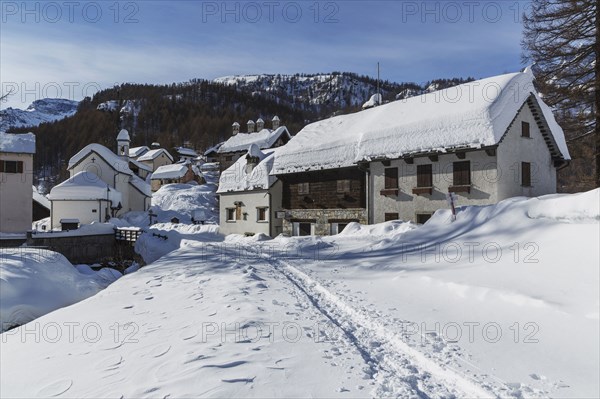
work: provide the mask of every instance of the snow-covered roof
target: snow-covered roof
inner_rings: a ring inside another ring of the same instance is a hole
[[[149,151],[149,147],[145,146],[141,146],[139,147],[130,148],[129,151],[129,157],[137,158],[138,157]]]
[[[120,173],[131,175],[133,172],[129,169],[128,161],[120,157],[110,150],[102,145],[95,143],[93,143],[88,145],[81,150],[70,159],[68,165],[68,169],[71,169],[80,162],[92,152],[94,152],[104,159],[111,166]]]
[[[237,122],[235,122],[231,125],[234,126],[235,128],[235,126],[239,127],[241,125]]]
[[[187,164],[178,163],[178,164],[165,165],[161,166],[153,173],[151,178],[152,180],[165,179],[175,179],[183,177],[186,173],[188,169]]]
[[[33,198],[32,196],[33,201],[37,202],[40,205],[49,210],[51,206],[50,202],[47,197],[43,195],[39,192],[35,186],[32,186]]]
[[[117,137],[117,140],[120,141],[130,141],[130,137],[128,132],[126,129],[122,129],[119,133]]]
[[[52,188],[47,198],[52,201],[57,200],[110,200],[115,205],[119,203],[122,199],[121,193],[103,182],[98,176],[93,173],[85,171],[81,171],[62,183]]]
[[[524,72],[506,74],[464,84],[447,89],[393,102],[356,113],[334,117],[307,125],[278,152],[277,161],[272,173],[281,174],[316,169],[327,169],[352,166],[359,161],[385,158],[392,159],[413,154],[431,152],[443,152],[456,148],[479,148],[498,144],[501,140],[521,107],[532,97],[539,105],[549,127],[550,133],[563,159],[570,159],[563,131],[556,122],[550,108],[543,103],[533,85],[533,74],[528,69]]]
[[[231,137],[218,149],[218,153],[223,153],[243,151],[247,150],[251,144],[256,144],[261,149],[269,149],[283,134],[290,138],[289,132],[285,126],[282,126],[275,130],[267,129],[266,128],[254,133],[239,133]]]
[[[159,156],[164,152],[168,158],[172,161],[174,160],[174,159],[168,151],[162,148],[151,150],[141,156],[136,160],[141,161],[149,161],[153,160]]]
[[[276,114],[272,119],[272,121],[280,121],[280,119]]]
[[[274,164],[275,154],[280,148],[261,151],[256,144],[252,144],[248,150],[247,155],[259,158],[259,163],[254,167],[250,173],[246,173],[246,167],[247,163],[246,156],[242,156],[230,167],[221,173],[217,193],[221,193],[267,189],[277,180],[276,177],[270,174]]]
[[[36,139],[34,133],[15,134],[0,132],[0,152],[15,153],[27,153],[34,154],[36,150],[35,149],[35,143]]]
[[[194,158],[198,156],[198,154],[193,149],[182,147],[177,147],[176,149],[179,155],[183,156],[194,157]]]
[[[149,172],[152,172],[152,167],[145,164],[134,159],[129,159],[129,163],[134,165],[140,169],[142,169]]]
[[[129,183],[139,191],[143,194],[148,197],[151,197],[152,195],[151,189],[150,185],[136,175],[132,175],[129,180]]]
[[[206,156],[213,152],[217,153],[219,149],[224,143],[225,142],[221,142],[207,149],[204,153],[205,157]]]

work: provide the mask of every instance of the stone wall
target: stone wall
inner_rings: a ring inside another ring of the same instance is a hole
[[[313,221],[314,235],[330,235],[331,225],[332,221],[357,221],[362,224],[367,224],[367,213],[366,209],[296,209],[287,212],[287,216],[283,223],[283,234],[292,235],[292,227],[294,221]]]
[[[78,236],[60,236],[58,232],[55,237],[51,237],[47,233],[42,236],[38,236],[34,235],[27,238],[27,246],[34,247],[41,247],[53,251],[58,252],[65,256],[72,264],[86,264],[101,263],[111,261],[132,260],[136,256],[132,246],[125,243],[117,242],[114,234]]]

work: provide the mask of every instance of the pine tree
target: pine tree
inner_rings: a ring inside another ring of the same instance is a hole
[[[574,161],[579,161],[570,169],[571,178],[585,179],[585,165],[595,164],[594,178],[585,189],[600,185],[600,66],[598,59],[600,54],[599,35],[598,0],[532,0],[530,12],[524,16],[524,35],[522,43],[524,51],[524,59],[528,62],[533,62],[537,85],[545,101],[556,110],[559,121],[564,128]]]

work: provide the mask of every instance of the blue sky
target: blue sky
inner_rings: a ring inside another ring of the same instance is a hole
[[[388,80],[424,82],[437,77],[485,77],[521,69],[521,15],[528,5],[528,1],[280,1],[118,1],[27,2],[2,0],[0,32],[0,77],[3,93],[12,88],[15,94],[2,107],[25,107],[35,99],[58,96],[78,100],[96,90],[124,82],[155,83],[183,82],[193,78],[211,78],[235,74],[348,71],[375,76],[377,62],[381,62],[381,77]]]

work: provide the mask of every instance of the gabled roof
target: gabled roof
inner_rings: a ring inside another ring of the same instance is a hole
[[[242,191],[263,190],[267,189],[273,185],[276,181],[276,177],[270,174],[275,162],[275,153],[283,147],[262,151],[254,144],[248,148],[247,155],[240,157],[233,165],[221,173],[217,193],[238,192]],[[250,173],[246,173],[246,169],[247,161],[246,157],[248,155],[259,159],[259,163],[254,167]]]
[[[36,151],[35,146],[36,138],[33,133],[19,134],[15,134],[0,132],[0,152],[13,153],[25,153],[34,154]]]
[[[151,178],[152,180],[163,179],[175,179],[183,177],[187,173],[188,169],[187,164],[178,163],[178,164],[165,165],[161,166],[152,174]]]
[[[141,161],[151,161],[155,159],[161,155],[163,153],[165,153],[168,158],[172,161],[173,163],[174,159],[168,151],[162,148],[151,150],[141,156],[136,160]]]
[[[81,171],[62,183],[52,188],[47,198],[52,201],[57,200],[110,200],[114,204],[119,203],[122,199],[121,193],[103,182],[98,176],[91,172]]]
[[[290,139],[291,135],[285,126],[282,126],[275,130],[267,129],[266,128],[254,133],[239,133],[231,137],[218,149],[217,153],[224,153],[246,151],[251,144],[256,144],[261,150],[270,148],[280,137],[285,136]]]
[[[142,169],[149,172],[152,172],[152,167],[136,160],[134,159],[129,159],[129,164],[131,164],[140,169]]]
[[[132,175],[129,180],[129,184],[131,185],[146,197],[150,197],[152,196],[151,192],[151,188],[150,185],[136,175]]]
[[[219,149],[224,143],[225,142],[221,142],[209,148],[202,154],[206,156],[212,153],[217,153]]]
[[[149,151],[149,147],[145,146],[141,146],[139,147],[130,148],[129,151],[129,157],[137,158],[138,157]]]
[[[176,149],[179,155],[182,156],[194,157],[194,158],[198,157],[198,154],[192,149],[184,147],[177,147]]]
[[[70,159],[68,165],[68,169],[71,169],[78,164],[92,152],[97,154],[117,172],[130,175],[133,173],[129,167],[128,160],[123,159],[107,148],[97,143],[93,143],[88,145],[81,150]]]
[[[549,128],[554,152],[563,159],[570,159],[563,132],[549,109],[537,94],[533,85],[533,74],[528,71],[503,75],[464,84],[447,89],[393,102],[348,115],[338,116],[307,125],[278,152],[277,161],[272,173],[281,174],[310,170],[328,169],[351,166],[363,161],[378,159],[393,159],[420,153],[449,151],[464,148],[478,148],[497,145],[501,140],[520,109],[532,96],[539,105]]]

